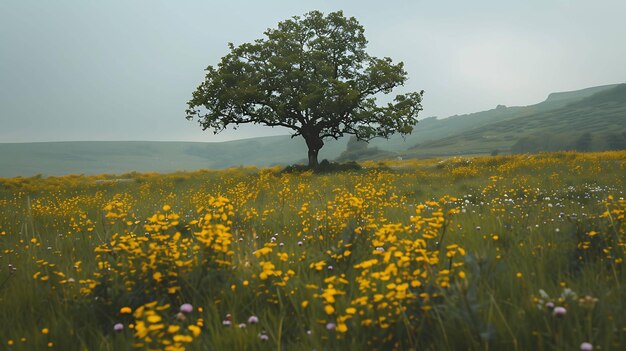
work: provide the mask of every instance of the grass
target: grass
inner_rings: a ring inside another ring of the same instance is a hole
[[[547,154],[361,163],[362,169],[330,174],[286,173],[277,168],[266,169],[246,168],[185,173],[15,178],[0,179],[0,338],[2,349],[115,350],[137,349],[240,350],[390,350],[578,350],[585,341],[602,350],[617,350],[626,348],[626,289],[623,263],[626,234],[624,194],[626,151],[586,154],[564,152]]]

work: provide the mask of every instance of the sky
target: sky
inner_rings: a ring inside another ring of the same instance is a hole
[[[196,121],[185,120],[186,103],[202,80],[206,66],[216,64],[228,51],[227,43],[240,44],[262,38],[266,28],[274,28],[282,20],[314,10],[329,12],[343,9],[345,16],[354,16],[365,29],[369,54],[404,62],[409,79],[399,92],[426,90],[420,118],[435,116],[440,118],[492,109],[497,105],[522,106],[541,102],[552,92],[626,82],[626,28],[623,17],[626,12],[626,1],[620,0],[457,0],[377,1],[273,0],[255,1],[61,0],[0,0],[0,142],[116,140],[193,141],[211,142],[288,133],[286,129],[251,126],[214,135],[211,131],[202,131]]]

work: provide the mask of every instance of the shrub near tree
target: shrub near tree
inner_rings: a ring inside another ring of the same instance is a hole
[[[313,10],[302,17],[294,17],[279,23],[277,28],[266,30],[264,38],[236,46],[229,44],[230,52],[215,66],[207,66],[205,79],[194,92],[186,111],[187,119],[198,121],[203,130],[212,129],[216,134],[231,126],[236,128],[241,124],[257,124],[273,127],[284,127],[292,130],[292,137],[303,136],[308,148],[308,164],[312,169],[318,165],[318,154],[326,138],[337,139],[345,135],[353,135],[360,140],[369,140],[375,137],[388,137],[394,133],[411,134],[420,110],[423,91],[396,95],[389,103],[379,104],[376,98],[382,94],[389,94],[407,81],[407,75],[402,62],[396,64],[389,58],[376,58],[366,53],[366,40],[363,28],[354,17],[346,18],[341,11],[325,14]]]

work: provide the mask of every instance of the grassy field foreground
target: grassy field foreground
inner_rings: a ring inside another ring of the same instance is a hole
[[[626,152],[582,154],[564,152],[547,154],[372,163],[360,171],[323,175],[309,173],[281,174],[278,169],[249,168],[169,174],[141,174],[0,179],[0,350],[125,350],[130,349],[181,350],[626,350],[626,273],[623,262],[626,245]]]

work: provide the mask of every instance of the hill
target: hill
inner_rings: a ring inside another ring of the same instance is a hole
[[[501,152],[532,152],[544,150],[576,149],[582,151],[596,151],[610,149],[626,149],[626,84],[594,87],[570,92],[551,93],[545,101],[534,105],[510,107],[500,105],[491,110],[441,119],[432,117],[421,120],[411,135],[404,137],[394,136],[389,139],[376,139],[356,152],[345,154],[348,138],[327,141],[320,153],[320,159],[375,159],[399,156],[410,157],[422,157]],[[184,142],[119,141],[22,143],[0,143],[0,177],[44,175],[84,174],[143,172],[171,172],[179,170],[218,169],[241,166],[255,166],[262,167],[305,162],[306,146],[302,139],[285,136],[273,136],[216,143]]]
[[[601,89],[595,88],[575,92],[551,94],[544,103],[522,108],[517,115],[490,121],[484,124],[478,124],[472,128],[432,142],[423,142],[413,146],[409,152],[411,156],[466,154],[482,154],[496,151],[505,152],[529,152],[562,150],[595,151],[626,148],[626,94],[626,83]],[[466,121],[472,120],[471,115]]]
[[[582,89],[575,91],[554,93],[550,94],[545,101],[533,105],[509,107],[499,105],[491,110],[468,114],[452,116],[444,119],[439,119],[432,117],[420,121],[413,133],[404,140],[397,135],[389,140],[375,140],[369,143],[385,150],[393,151],[404,154],[407,149],[412,149],[416,145],[427,147],[430,141],[439,140],[456,136],[462,133],[486,126],[490,124],[546,112],[558,109],[581,99],[589,97],[596,93],[617,87],[619,85],[615,84]],[[450,154],[448,149],[443,155]]]

